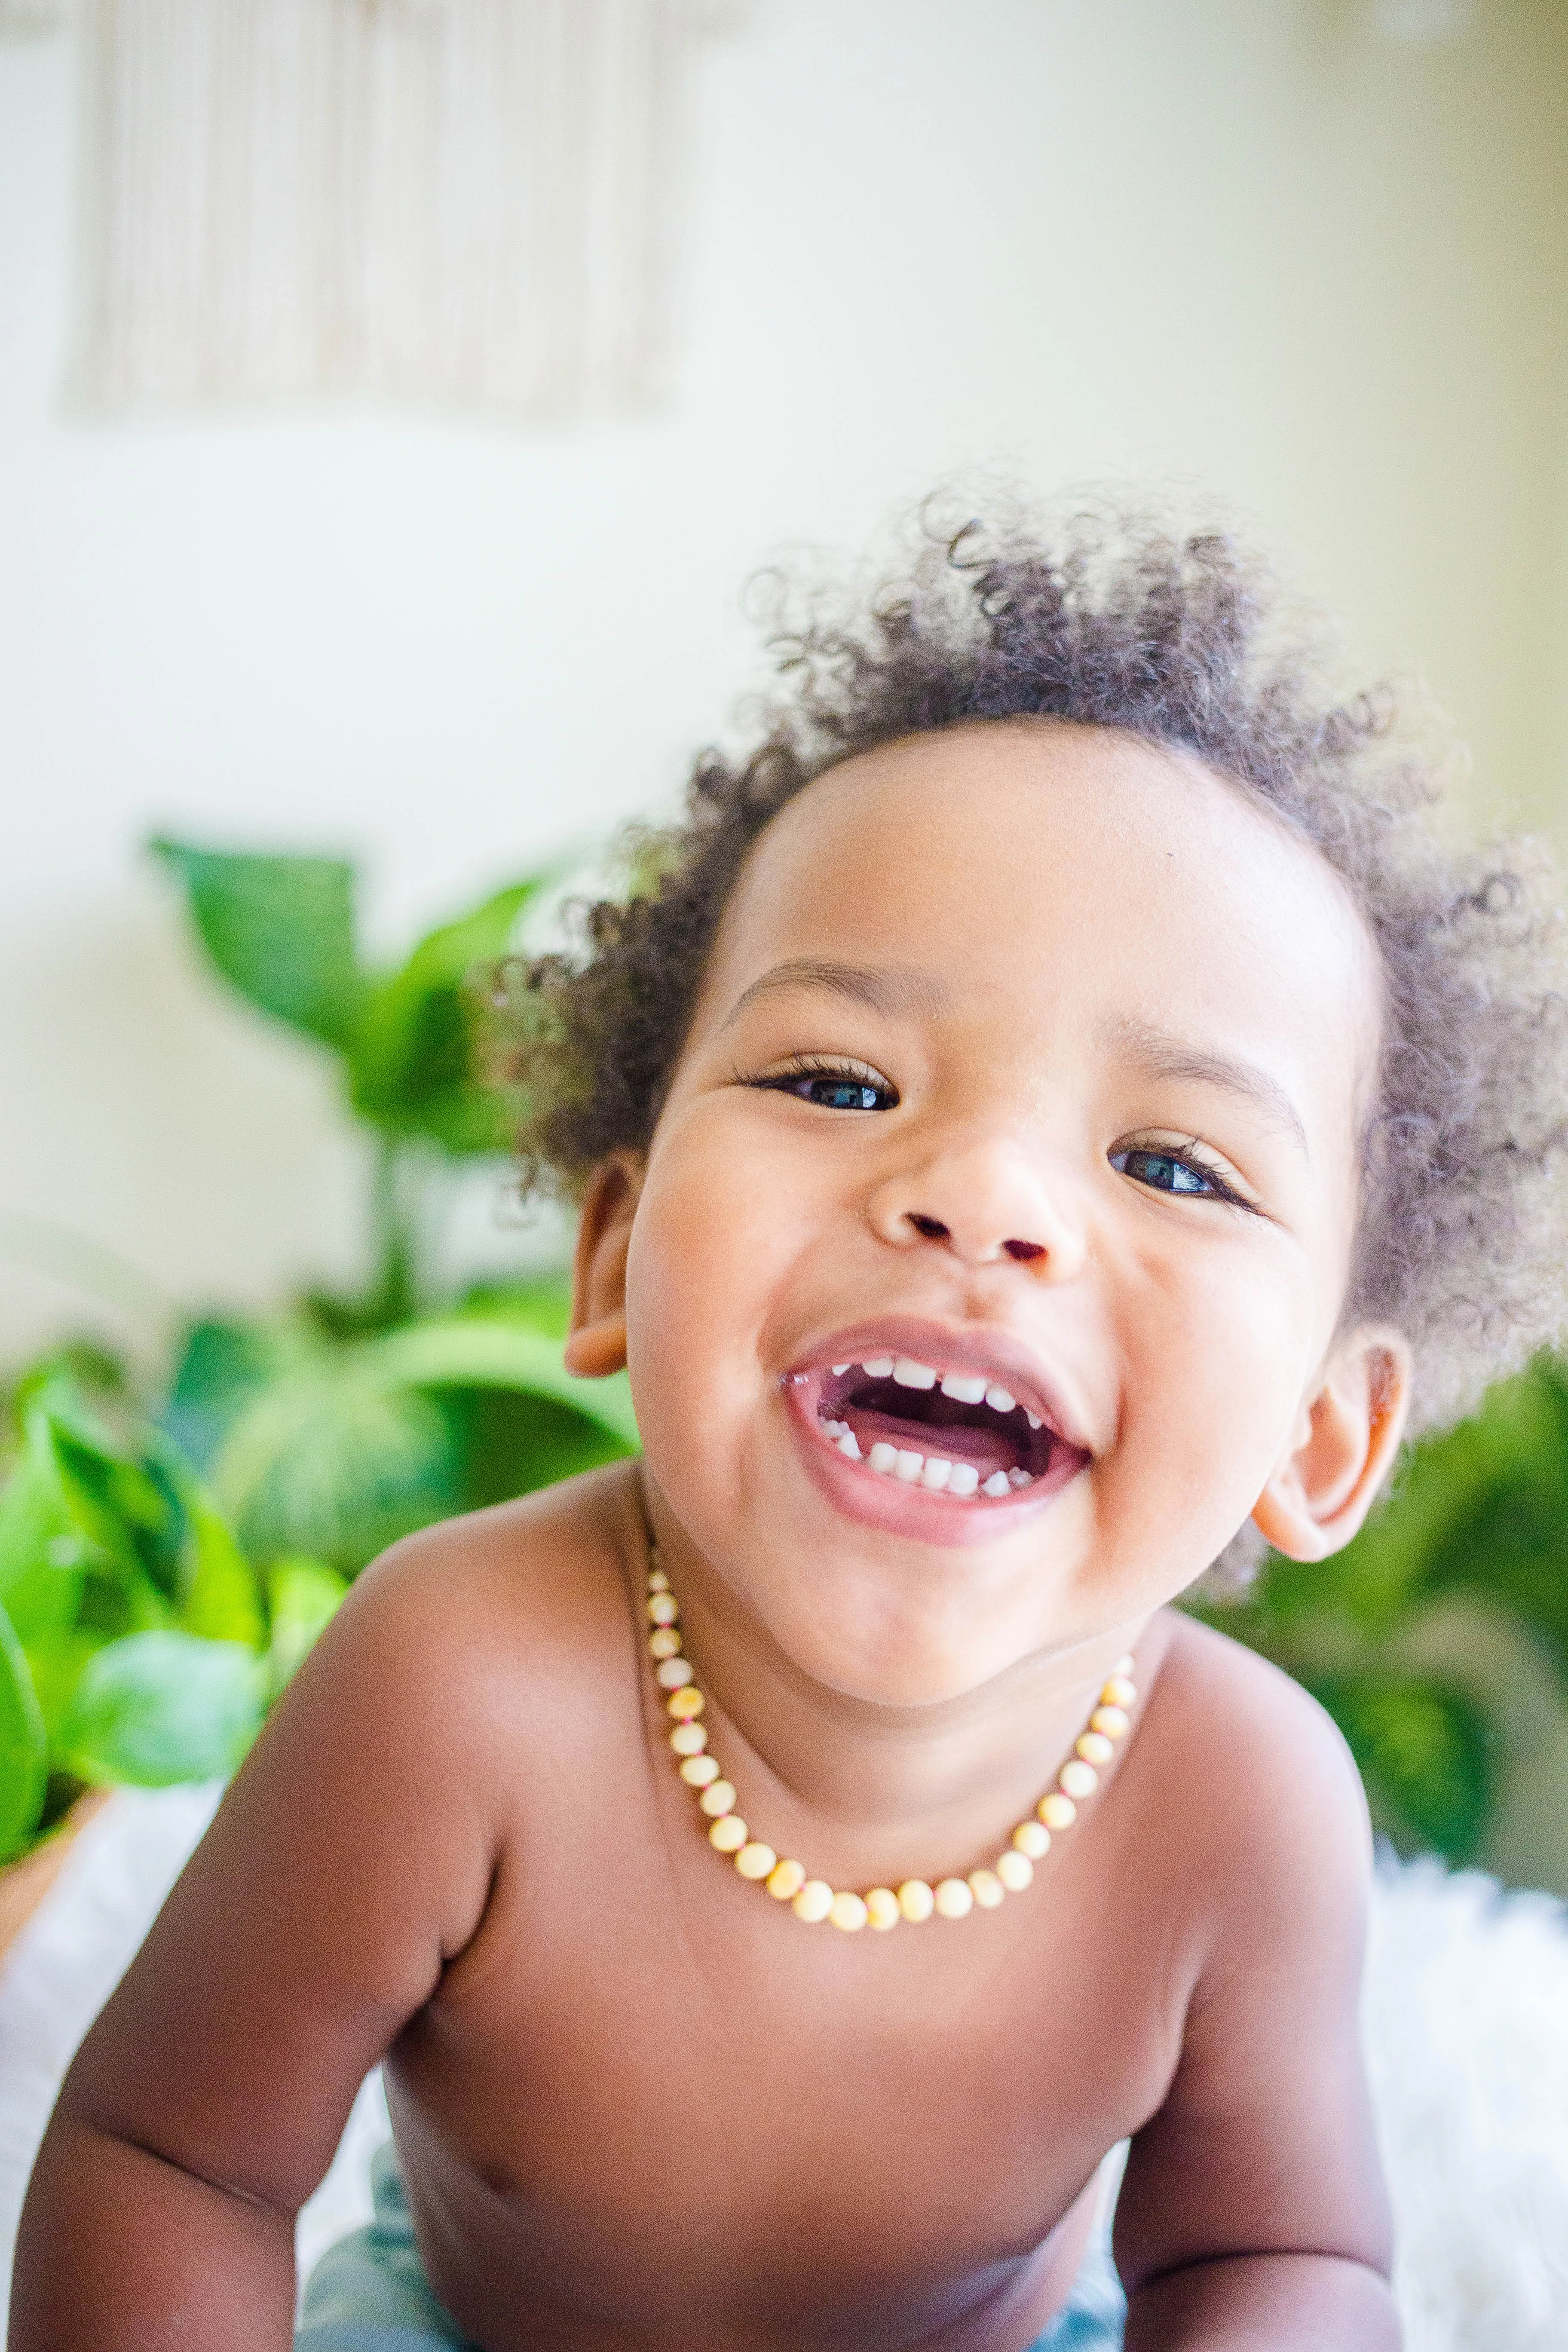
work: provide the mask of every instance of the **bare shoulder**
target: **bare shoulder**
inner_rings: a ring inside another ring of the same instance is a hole
[[[1249,1769],[1265,1769],[1356,1786],[1355,1768],[1341,1733],[1324,1709],[1289,1675],[1239,1642],[1181,1612],[1168,1611],[1162,1617],[1170,1641],[1160,1670],[1157,1696],[1162,1713],[1211,1739],[1217,1738],[1231,1755],[1245,1756]]]
[[[267,1819],[331,1823],[334,1841],[374,1852],[395,1828],[408,1874],[418,1853],[442,1885],[443,1942],[450,1948],[458,1922],[473,1918],[495,1854],[515,1827],[517,1793],[563,1727],[636,1710],[637,1654],[626,1577],[641,1539],[633,1465],[618,1464],[547,1491],[423,1530],[399,1542],[362,1574],[268,1722],[224,1808],[258,1836]],[[468,1855],[467,1882],[456,1895],[449,1887],[457,1856]]]
[[[633,1463],[617,1463],[522,1496],[425,1528],[391,1547],[361,1579],[361,1587],[402,1595],[421,1591],[434,1580],[455,1596],[472,1593],[489,1606],[514,1599],[551,1610],[622,1571],[626,1560],[638,1552],[643,1539]]]
[[[1357,1903],[1370,1871],[1371,1840],[1365,1801],[1358,1771],[1341,1732],[1321,1706],[1289,1675],[1240,1643],[1178,1612],[1163,1618],[1169,1642],[1151,1696],[1144,1729],[1160,1784],[1190,1790],[1176,1833],[1194,1864],[1202,1865],[1215,1890],[1240,1887],[1252,1913],[1276,1890],[1296,1906],[1304,1874],[1323,1896]]]
[[[360,1577],[322,1645],[323,1659],[353,1648],[358,1671],[393,1675],[413,1671],[421,1685],[449,1698],[458,1684],[468,1703],[481,1702],[487,1688],[506,1692],[525,1673],[542,1703],[553,1678],[581,1667],[605,1640],[624,1649],[627,1626],[626,1572],[641,1550],[641,1526],[632,1465],[617,1464],[551,1488],[423,1529],[395,1545]]]

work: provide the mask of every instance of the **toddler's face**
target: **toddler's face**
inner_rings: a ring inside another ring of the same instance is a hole
[[[628,1362],[651,1475],[678,1524],[806,1672],[861,1696],[911,1703],[956,1695],[1025,1656],[1135,1620],[1188,1584],[1230,1538],[1302,1437],[1335,1335],[1354,1231],[1357,1139],[1378,1034],[1374,952],[1342,888],[1317,855],[1204,768],[1105,731],[1030,721],[919,737],[845,763],[793,802],[760,841],[723,919],[690,1033],[649,1151],[626,1259]]]

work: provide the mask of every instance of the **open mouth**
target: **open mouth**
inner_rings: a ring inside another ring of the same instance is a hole
[[[1055,1489],[1089,1458],[1085,1451],[1065,1440],[1036,1401],[1020,1398],[1004,1385],[1003,1378],[968,1363],[946,1369],[906,1355],[884,1354],[798,1376],[816,1385],[816,1422],[824,1442],[868,1473],[957,1501],[1003,1502],[1043,1483]]]

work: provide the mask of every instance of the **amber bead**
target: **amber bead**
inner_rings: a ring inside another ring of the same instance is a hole
[[[809,1924],[816,1924],[827,1918],[833,1904],[834,1891],[826,1882],[819,1879],[807,1879],[793,1899],[792,1907],[795,1916]]]

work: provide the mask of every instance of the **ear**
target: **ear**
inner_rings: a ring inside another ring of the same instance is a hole
[[[1264,1488],[1251,1517],[1272,1548],[1297,1560],[1319,1560],[1343,1548],[1359,1530],[1394,1461],[1405,1427],[1410,1402],[1411,1362],[1408,1346],[1400,1335],[1388,1329],[1360,1329],[1347,1336],[1331,1356],[1316,1394],[1303,1405],[1290,1447]]]
[[[567,1370],[580,1377],[605,1377],[623,1369],[626,1360],[626,1274],[631,1228],[643,1181],[644,1163],[640,1155],[617,1152],[595,1169],[584,1202],[574,1252],[572,1320],[563,1357]]]

